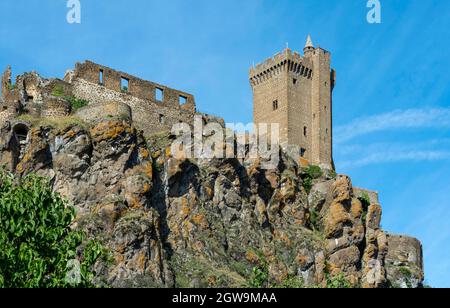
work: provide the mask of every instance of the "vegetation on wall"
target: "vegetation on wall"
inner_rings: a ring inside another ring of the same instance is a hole
[[[21,179],[16,179],[13,175],[1,170],[0,176],[0,287],[17,288],[93,287],[92,280],[94,276],[92,269],[93,264],[105,253],[101,245],[95,241],[84,242],[84,233],[72,230],[70,226],[75,216],[74,209],[57,193],[52,192],[51,186],[46,179],[31,175]],[[81,259],[77,254],[77,250],[84,244],[81,254]]]
[[[63,87],[60,85],[56,85],[53,89],[51,95],[56,97],[60,97],[65,99],[70,103],[72,107],[72,111],[76,111],[81,108],[87,106],[89,103],[89,101],[82,99],[80,99],[74,96],[67,96],[64,91]]]

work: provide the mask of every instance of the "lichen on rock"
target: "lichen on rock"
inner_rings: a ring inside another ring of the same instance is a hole
[[[424,278],[420,243],[416,240],[386,234],[381,228],[381,205],[373,203],[366,208],[355,195],[350,178],[343,175],[331,177],[326,173],[312,180],[309,190],[304,187],[308,167],[282,152],[280,165],[273,170],[263,170],[258,160],[219,159],[207,160],[173,158],[170,149],[170,134],[162,134],[146,139],[127,121],[111,119],[93,123],[89,128],[72,123],[66,127],[32,126],[23,157],[14,162],[17,152],[11,145],[12,125],[3,126],[0,148],[0,160],[20,176],[33,172],[50,177],[54,190],[64,195],[78,209],[74,228],[82,228],[90,237],[99,239],[110,252],[111,258],[96,265],[96,283],[100,286],[125,287],[247,287],[251,286],[272,287],[326,287],[336,278],[350,286],[374,288],[391,286],[408,287],[421,287]]]

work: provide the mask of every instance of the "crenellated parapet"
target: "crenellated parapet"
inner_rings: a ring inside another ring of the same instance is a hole
[[[267,80],[284,72],[290,72],[296,75],[300,78],[301,77],[311,80],[312,78],[313,71],[311,67],[311,62],[303,57],[297,52],[293,52],[288,48],[282,52],[278,53],[272,57],[257,65],[251,68],[249,73],[250,83],[254,86],[259,84]]]

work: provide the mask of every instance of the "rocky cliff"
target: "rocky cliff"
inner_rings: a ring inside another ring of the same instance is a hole
[[[22,176],[32,172],[50,178],[54,189],[66,197],[77,208],[77,218],[72,227],[84,229],[90,237],[100,240],[112,256],[107,260],[99,261],[96,267],[96,282],[99,286],[126,287],[268,287],[276,286],[293,287],[420,287],[423,281],[422,250],[420,243],[415,239],[387,234],[380,226],[382,207],[366,198],[356,197],[349,177],[323,171],[315,167],[303,166],[283,153],[278,168],[269,171],[261,169],[261,161],[253,159],[177,160],[170,153],[170,136],[164,133],[146,139],[128,123],[118,119],[100,121],[92,125],[65,119],[62,123],[8,122],[1,128],[0,143],[0,163]]]

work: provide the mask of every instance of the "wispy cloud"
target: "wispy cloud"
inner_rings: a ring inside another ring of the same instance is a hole
[[[392,152],[379,152],[371,154],[361,158],[358,158],[346,161],[338,162],[337,164],[340,168],[347,169],[359,167],[374,164],[387,163],[405,161],[430,161],[445,160],[450,159],[450,151],[396,151]]]
[[[434,108],[430,109],[420,109],[398,110],[383,114],[359,118],[346,125],[338,126],[335,130],[335,139],[336,143],[342,143],[356,137],[371,133],[388,130],[407,128],[427,128],[450,127],[450,108]]]

